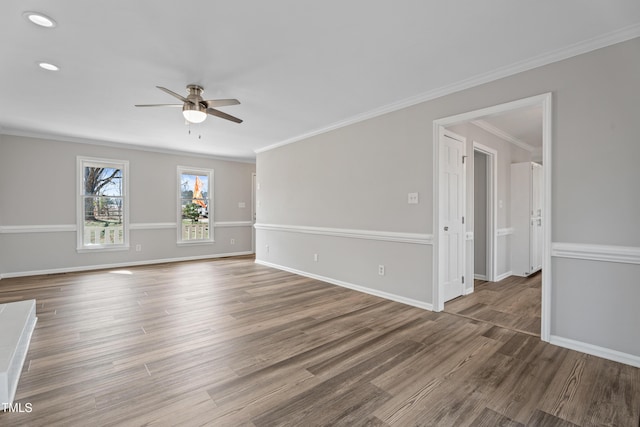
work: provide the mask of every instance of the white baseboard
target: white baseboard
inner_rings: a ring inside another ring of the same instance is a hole
[[[285,271],[302,276],[307,277],[325,282],[350,289],[397,302],[423,309],[433,311],[433,305],[428,303],[377,290],[327,277],[318,275],[284,266],[256,259],[255,263],[265,266]]]
[[[5,278],[33,276],[51,274],[69,273],[76,272],[107,269],[131,267],[135,266],[187,261],[237,256],[250,255],[254,253],[253,251],[243,251],[245,252],[226,253],[174,258],[158,259],[130,262],[107,264],[92,265],[42,270],[4,273],[0,275],[0,279]]]
[[[513,271],[509,271],[497,276],[495,279],[496,282],[500,281],[509,277],[514,274],[511,272]]]
[[[606,348],[574,340],[553,335],[551,335],[549,342],[555,345],[577,351],[599,357],[606,359],[640,368],[640,356],[629,354]]]
[[[474,289],[473,287],[471,288],[465,289],[463,290],[463,294],[464,296],[469,295],[473,293],[474,293]]]
[[[488,279],[486,275],[474,274],[474,279],[487,281]]]

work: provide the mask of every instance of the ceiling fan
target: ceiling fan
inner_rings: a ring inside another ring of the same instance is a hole
[[[187,122],[192,123],[200,123],[204,121],[208,114],[232,121],[241,124],[243,120],[213,108],[223,106],[236,105],[241,103],[236,99],[203,100],[202,96],[203,88],[197,85],[187,85],[188,96],[184,97],[164,87],[156,86],[157,88],[182,101],[184,104],[154,104],[134,105],[138,107],[182,107],[183,115]]]

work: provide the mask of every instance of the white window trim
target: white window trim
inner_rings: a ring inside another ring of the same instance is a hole
[[[76,190],[77,244],[77,253],[84,253],[107,252],[118,251],[129,251],[129,183],[129,162],[126,160],[120,160],[77,156]],[[123,200],[123,243],[115,245],[96,245],[86,246],[83,241],[84,233],[84,211],[83,202],[84,200],[83,173],[85,166],[115,167],[123,170],[122,196]]]
[[[176,209],[177,219],[177,246],[208,245],[215,243],[214,232],[214,203],[214,169],[209,169],[197,168],[185,166],[177,166],[177,173],[176,177],[177,187]],[[182,186],[181,178],[182,174],[204,175],[208,175],[208,187],[207,191],[209,206],[209,239],[187,240],[182,240],[182,231],[181,184]]]

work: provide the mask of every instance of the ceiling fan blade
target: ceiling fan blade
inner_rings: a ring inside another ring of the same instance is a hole
[[[208,108],[225,106],[236,105],[240,104],[240,101],[236,99],[219,99],[215,100],[209,100],[201,101],[205,103]]]
[[[158,86],[155,86],[159,89],[167,93],[184,102],[193,104],[192,102],[185,97],[174,92],[166,88]]]
[[[222,118],[238,123],[242,123],[244,121],[240,119],[218,110],[211,108],[207,108],[206,111],[208,114]]]
[[[182,104],[144,104],[140,105],[134,105],[137,107],[181,107],[184,105]]]

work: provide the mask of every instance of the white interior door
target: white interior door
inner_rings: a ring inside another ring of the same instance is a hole
[[[464,214],[465,176],[464,172],[465,138],[443,129],[440,137],[439,158],[440,174],[439,181],[440,185],[439,192],[439,272],[441,288],[444,292],[444,302],[462,295],[464,290]]]

